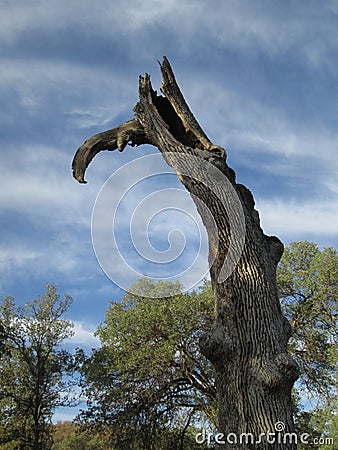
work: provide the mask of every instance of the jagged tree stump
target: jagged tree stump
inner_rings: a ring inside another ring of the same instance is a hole
[[[159,96],[152,88],[149,75],[139,77],[139,101],[134,108],[135,118],[115,128],[89,138],[78,150],[73,161],[73,175],[80,183],[84,183],[84,173],[94,156],[102,150],[122,150],[128,145],[152,144],[158,148],[167,162],[176,172],[180,180],[192,195],[207,230],[209,242],[210,273],[215,303],[215,319],[213,327],[201,340],[201,350],[214,366],[219,407],[219,431],[225,435],[218,437],[224,449],[295,449],[296,445],[282,434],[278,435],[275,425],[281,422],[285,425],[284,433],[294,432],[292,414],[291,389],[298,376],[297,366],[287,352],[287,343],[290,336],[290,325],[282,314],[277,294],[276,268],[284,249],[278,238],[267,236],[262,231],[252,194],[246,187],[236,182],[235,173],[226,163],[226,153],[223,148],[210,142],[190,110],[178,86],[168,60],[165,56],[161,65],[162,81],[161,91],[165,96]],[[231,243],[230,214],[230,209],[238,207],[231,202],[220,201],[221,195],[216,195],[201,181],[198,172],[200,166],[204,170],[203,177],[213,183],[216,191],[218,182],[211,167],[217,168],[237,193],[245,220],[245,241],[239,260],[230,274],[224,280],[220,276]],[[250,433],[253,437],[244,438],[240,438],[241,433]],[[196,160],[207,162],[207,166],[196,164]],[[206,212],[208,208],[214,220]]]

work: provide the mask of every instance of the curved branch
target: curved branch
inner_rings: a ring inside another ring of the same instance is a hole
[[[152,89],[149,76],[141,77],[139,87],[140,100],[134,109],[137,117],[122,124],[115,128],[95,135],[86,140],[77,151],[72,162],[73,176],[79,183],[87,183],[84,179],[85,172],[88,166],[97,153],[104,150],[111,151],[117,149],[122,152],[127,144],[134,146],[145,144],[158,145],[158,136],[166,129],[166,136],[176,147],[178,143],[184,146],[210,151],[221,158],[225,158],[226,154],[223,148],[211,143],[193,115],[180,90],[168,60],[165,56],[161,65],[162,79],[161,90],[166,97],[157,96],[156,92]],[[147,129],[143,128],[146,123]]]
[[[143,144],[150,143],[146,136],[144,129],[139,120],[135,118],[122,124],[115,128],[97,134],[89,138],[80,146],[75,155],[72,163],[73,175],[76,180],[80,183],[86,183],[83,177],[88,166],[97,153],[104,150],[112,151],[116,149],[123,151],[127,144],[133,146],[137,146]]]

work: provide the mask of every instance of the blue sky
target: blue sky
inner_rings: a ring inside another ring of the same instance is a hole
[[[87,172],[88,185],[79,185],[71,176],[71,161],[78,146],[88,137],[132,118],[132,109],[138,98],[137,91],[139,74],[150,72],[154,88],[159,89],[161,80],[157,61],[167,54],[186,99],[205,132],[213,142],[227,149],[229,165],[235,169],[238,180],[253,191],[265,233],[279,236],[286,245],[295,240],[313,240],[321,247],[338,245],[337,159],[338,137],[338,2],[328,0],[320,2],[308,0],[287,1],[205,0],[106,0],[30,0],[0,0],[0,31],[0,121],[1,181],[0,206],[1,228],[0,269],[0,291],[3,296],[13,295],[20,304],[43,293],[45,282],[55,283],[60,294],[67,293],[75,299],[68,316],[77,325],[73,344],[89,348],[96,343],[91,334],[103,319],[110,299],[119,300],[122,292],[103,272],[96,258],[91,239],[91,217],[96,198],[104,184],[115,171],[122,168],[128,181],[129,173],[125,165],[143,156],[157,154],[157,149],[150,147],[128,148],[122,153],[103,152],[96,157]],[[169,199],[179,199],[178,208],[189,211],[189,200],[173,174],[147,178],[135,195],[132,190],[125,196],[116,230],[121,251],[130,252],[129,218],[122,214],[138,209],[134,198],[162,206],[162,200],[151,196],[161,189],[171,189]],[[181,226],[186,230],[185,237],[178,230],[171,234],[172,244],[186,245],[188,261],[198,245],[201,229],[197,218],[185,217],[170,204],[166,216],[155,216],[149,233],[153,245],[162,251],[168,249],[168,232]],[[143,274],[155,269],[130,255],[130,262]],[[138,245],[144,245],[139,225],[147,223],[140,213],[134,221]],[[183,272],[187,260],[177,260],[177,270]],[[203,273],[205,262],[198,260],[198,273]],[[183,282],[190,283],[191,279],[183,276]],[[136,167],[145,167],[141,159]]]

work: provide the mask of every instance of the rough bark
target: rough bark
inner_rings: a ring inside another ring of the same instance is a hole
[[[278,238],[266,236],[262,231],[252,194],[246,187],[236,182],[235,173],[226,163],[226,151],[210,141],[192,114],[177,84],[168,60],[164,57],[161,67],[163,96],[159,96],[152,88],[149,75],[139,77],[139,101],[134,108],[136,115],[134,119],[116,128],[89,138],[78,150],[73,161],[73,176],[80,182],[84,182],[84,173],[89,163],[100,150],[123,149],[127,144],[136,145],[150,143],[158,148],[169,165],[174,168],[180,180],[192,195],[208,232],[210,272],[215,302],[215,322],[212,329],[201,341],[202,351],[215,368],[219,405],[219,431],[224,434],[222,447],[234,449],[296,449],[295,443],[283,442],[284,434],[277,434],[275,424],[281,422],[285,425],[285,432],[293,433],[291,397],[291,388],[298,375],[297,367],[287,352],[287,344],[290,334],[290,326],[282,314],[277,294],[276,279],[276,267],[283,252],[283,246]],[[231,216],[236,215],[238,207],[224,191],[232,189],[237,193],[245,220],[245,242],[238,263],[227,277],[221,276],[232,238]],[[228,188],[218,181],[213,168],[217,169],[228,181]],[[255,441],[259,439],[263,442],[246,442],[246,438],[240,438],[241,433],[251,433]],[[214,189],[208,188],[199,175],[202,169],[204,180],[211,180]],[[211,223],[206,207],[214,218]],[[268,436],[268,443],[265,436],[268,432],[276,434]]]

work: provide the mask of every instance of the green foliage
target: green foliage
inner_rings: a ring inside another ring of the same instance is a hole
[[[338,440],[338,401],[337,397],[330,400],[326,400],[323,405],[319,405],[314,411],[312,416],[311,421],[315,430],[320,434],[319,449],[330,450],[334,448],[330,439],[334,439],[334,442],[337,446]]]
[[[143,450],[145,447],[139,441],[137,435],[131,437],[128,443],[124,442],[117,442],[115,446],[109,443],[109,437],[103,433],[98,433],[89,430],[85,433],[81,433],[79,425],[72,422],[65,422],[54,425],[54,441],[53,450],[131,450]],[[155,438],[155,446],[156,450],[179,450],[181,447],[181,430],[177,429],[170,429],[165,432],[157,434]],[[204,450],[205,447],[195,442],[195,435],[199,430],[190,429],[185,433],[184,446],[184,450]]]
[[[337,251],[332,248],[326,248],[322,251],[313,243],[304,241],[291,243],[285,250],[277,271],[277,277],[281,301],[284,312],[290,321],[292,328],[292,335],[290,341],[290,351],[297,360],[302,372],[297,385],[301,392],[306,391],[310,396],[318,398],[318,405],[312,410],[302,410],[300,394],[296,392],[296,427],[298,434],[307,433],[318,442],[305,445],[299,444],[299,450],[322,449],[328,450],[333,448],[332,443],[327,443],[326,439],[338,438],[337,371],[338,339],[337,316],[338,278],[338,260]]]
[[[190,293],[167,297],[168,292],[173,289],[172,283],[160,281],[156,283],[145,278],[140,280],[133,286],[132,291],[140,294],[127,294],[121,302],[111,302],[104,321],[97,331],[103,347],[96,350],[84,365],[85,383],[85,393],[89,400],[89,410],[81,414],[81,419],[87,423],[98,423],[111,428],[115,437],[114,447],[126,445],[136,449],[135,442],[142,442],[143,448],[153,448],[154,441],[158,450],[160,440],[168,439],[168,424],[182,424],[181,431],[198,418],[205,417],[213,424],[215,417],[216,393],[212,368],[209,363],[200,352],[198,343],[202,332],[210,323],[213,307],[213,300],[207,283],[198,290]]]
[[[52,428],[50,422],[54,408],[59,405],[67,405],[70,401],[69,395],[70,384],[64,380],[63,376],[66,372],[71,373],[73,369],[73,358],[65,351],[60,349],[59,345],[67,338],[72,337],[72,324],[63,317],[71,302],[70,296],[61,301],[54,285],[47,285],[44,295],[40,298],[27,303],[24,307],[16,307],[13,298],[8,297],[3,300],[0,306],[0,324],[2,331],[3,349],[0,360],[0,440],[1,448],[16,449],[47,449],[51,447],[51,438]]]
[[[54,441],[53,450],[105,450],[109,449],[106,437],[103,435],[94,434],[90,436],[79,432],[79,426],[71,422],[67,422],[54,425],[54,432],[53,439]]]
[[[292,326],[292,335],[290,341],[290,351],[297,360],[302,372],[300,380],[302,387],[307,389],[312,395],[330,395],[330,391],[335,384],[335,375],[336,371],[338,335],[337,320],[338,306],[337,302],[338,294],[338,259],[337,250],[328,247],[321,252],[314,243],[304,241],[291,243],[285,250],[277,272],[277,277],[280,297],[284,311]]]
[[[205,421],[206,427],[214,427],[216,420],[216,392],[212,367],[199,351],[199,340],[201,335],[210,325],[213,319],[213,296],[208,282],[194,292],[171,296],[167,294],[180,287],[163,281],[155,283],[143,277],[132,288],[133,295],[128,293],[121,302],[111,302],[104,321],[97,330],[102,346],[83,362],[83,388],[88,400],[88,410],[83,412],[79,418],[87,428],[97,426],[111,436],[110,443],[112,449],[157,449],[195,449],[193,424]],[[292,336],[290,342],[290,351],[297,360],[303,372],[298,386],[302,391],[305,386],[310,393],[322,400],[314,411],[303,411],[300,407],[300,401],[296,402],[296,424],[299,434],[308,432],[312,438],[321,439],[332,436],[337,432],[337,404],[333,405],[329,395],[334,396],[336,383],[337,341],[337,253],[332,247],[320,251],[316,245],[305,241],[293,243],[286,248],[277,272],[279,291],[284,312],[292,324]],[[311,449],[300,445],[301,450]],[[326,448],[322,442],[320,448]]]
[[[299,443],[298,450],[331,450],[335,448],[338,440],[338,402],[337,397],[330,400],[326,400],[310,411],[299,411],[296,415],[296,430],[299,437],[302,433],[306,433],[310,436],[308,444]]]

